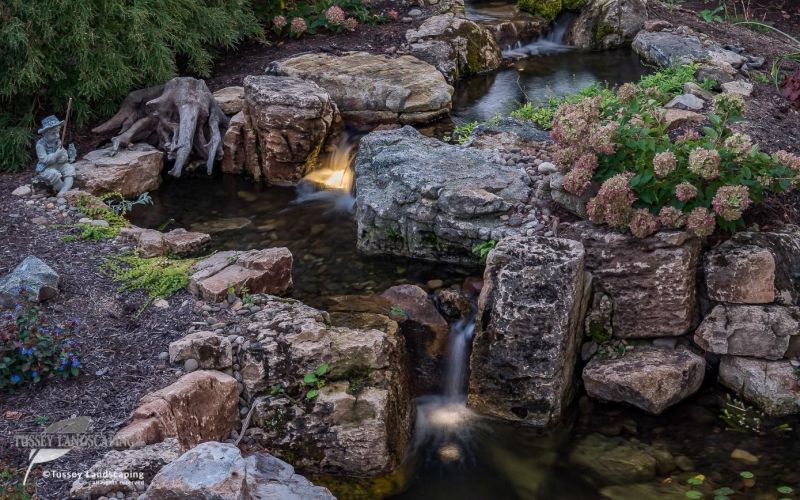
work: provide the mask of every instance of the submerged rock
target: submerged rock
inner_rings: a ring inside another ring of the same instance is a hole
[[[656,415],[693,394],[700,388],[705,374],[705,362],[702,357],[684,348],[673,349],[657,347],[639,346],[615,359],[606,359],[595,355],[583,370],[583,380],[586,391],[591,397],[605,401],[626,403]]]
[[[186,374],[169,386],[144,396],[140,401],[140,406],[133,411],[131,422],[115,434],[112,445],[116,448],[136,448],[160,442],[167,438],[176,437],[183,448],[188,449],[204,441],[227,439],[237,420],[238,389],[236,379],[221,372],[201,370]]]
[[[795,307],[719,304],[703,320],[694,335],[695,343],[703,349],[714,353],[770,359],[776,360],[784,357],[789,349],[791,337],[800,335],[800,309]]]
[[[559,236],[581,241],[586,249],[586,267],[593,275],[595,289],[603,292],[610,298],[613,305],[612,319],[613,335],[617,338],[632,338],[677,336],[685,334],[693,325],[696,302],[696,271],[700,250],[700,241],[685,232],[660,232],[643,240],[585,222],[559,225]]]
[[[569,462],[576,466],[589,471],[598,480],[606,484],[627,484],[654,480],[657,473],[664,474],[671,472],[675,467],[675,462],[669,451],[619,437],[608,437],[595,433],[587,436],[578,441],[569,457]]]
[[[189,291],[195,295],[209,301],[220,302],[226,298],[230,289],[239,296],[245,288],[251,294],[266,293],[280,295],[285,294],[292,286],[292,274],[293,256],[286,247],[259,250],[218,252],[192,266],[188,287]]]
[[[756,405],[770,416],[782,416],[800,413],[800,381],[795,367],[787,360],[772,361],[745,357],[731,356],[722,356],[719,368],[719,379],[722,384],[736,392],[745,400]]]
[[[561,420],[574,394],[575,371],[582,329],[584,294],[584,250],[581,244],[570,240],[539,237],[510,237],[500,241],[488,255],[484,277],[485,284],[479,299],[476,332],[471,358],[468,405],[486,415],[539,426],[553,425]]]
[[[247,331],[256,338],[247,342],[243,348],[247,354],[242,362],[242,378],[248,396],[263,395],[255,399],[251,433],[279,456],[293,457],[292,462],[308,471],[344,474],[375,475],[393,470],[404,458],[409,438],[411,414],[408,371],[404,340],[393,321],[357,329],[333,324],[328,314],[292,300],[268,297],[261,310],[251,315]],[[320,384],[305,379],[310,372]]]
[[[126,198],[135,198],[144,193],[158,189],[161,183],[161,174],[164,164],[164,153],[147,144],[134,144],[117,152],[109,148],[95,150],[85,155],[83,159],[74,164],[76,172],[75,181],[75,186],[96,196],[108,193],[119,193]]]
[[[446,115],[450,111],[453,89],[435,67],[410,55],[406,55],[394,58],[362,52],[353,52],[338,56],[321,52],[298,55],[271,63],[267,71],[272,75],[293,76],[313,81],[327,92],[335,102],[346,121],[364,124],[398,123],[409,124],[426,123]]]
[[[0,278],[0,304],[4,304],[10,307],[21,300],[21,293],[25,294],[28,300],[35,302],[41,302],[54,297],[58,294],[60,277],[50,266],[40,259],[34,256],[28,256],[8,274]]]
[[[523,169],[492,163],[484,152],[451,145],[423,136],[410,126],[397,130],[374,132],[362,138],[355,165],[356,175],[358,242],[359,251],[369,255],[390,254],[443,262],[474,263],[478,259],[471,253],[474,246],[485,241],[502,237],[507,231],[500,217],[511,212],[515,206],[526,203],[531,196],[530,181]]]
[[[570,44],[582,49],[610,49],[629,44],[643,27],[647,16],[647,8],[644,0],[588,0],[578,17],[571,23],[567,38]]]
[[[418,28],[406,31],[406,39],[410,45],[411,54],[422,60],[432,64],[452,83],[466,76],[497,69],[502,61],[502,55],[493,35],[484,27],[474,22],[452,14],[444,14],[427,18]]]

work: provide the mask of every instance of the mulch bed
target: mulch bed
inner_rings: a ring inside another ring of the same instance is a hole
[[[24,387],[15,394],[0,393],[0,464],[4,461],[23,468],[27,466],[27,451],[12,447],[14,433],[43,430],[43,426],[36,423],[36,416],[46,417],[50,423],[74,416],[89,416],[93,422],[90,431],[113,433],[124,424],[142,396],[174,382],[178,376],[159,357],[171,341],[181,337],[192,322],[205,320],[193,312],[194,299],[186,290],[169,298],[170,308],[161,309],[151,306],[137,317],[137,311],[147,298],[143,293],[118,293],[118,285],[98,270],[105,256],[121,252],[121,245],[111,242],[63,241],[68,230],[36,225],[29,220],[43,214],[42,204],[26,205],[25,199],[9,195],[13,189],[29,181],[30,174],[2,175],[0,188],[0,275],[6,274],[27,255],[36,255],[59,273],[62,281],[59,295],[43,304],[44,318],[58,324],[77,317],[82,324],[76,339],[83,369],[77,378],[67,380],[53,379],[41,385]],[[49,469],[68,471],[86,471],[106,450],[76,450],[45,466]],[[71,481],[39,479],[39,493],[42,498],[66,498]],[[6,411],[23,413],[20,420],[9,420],[2,415]]]

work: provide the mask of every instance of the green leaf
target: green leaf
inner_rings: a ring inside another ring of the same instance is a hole
[[[699,499],[703,497],[703,495],[701,492],[694,490],[690,490],[685,492],[685,496],[690,499]]]
[[[752,479],[755,477],[753,473],[749,471],[743,471],[739,474],[742,478],[747,479]]]
[[[735,491],[729,487],[723,487],[716,489],[713,493],[718,496],[728,496],[732,495],[736,492]]]
[[[714,141],[718,139],[719,135],[715,129],[708,127],[703,127],[704,135],[707,138]]]
[[[306,399],[311,400],[315,399],[319,394],[319,390],[317,389],[311,389],[305,394]]]
[[[329,364],[327,363],[323,363],[314,372],[316,375],[321,377],[327,373],[329,368]]]
[[[314,384],[318,379],[315,373],[311,372],[309,372],[304,376],[303,380],[305,384]]]
[[[779,486],[777,489],[778,492],[785,495],[791,494],[794,491],[792,487],[783,485],[785,486]]]

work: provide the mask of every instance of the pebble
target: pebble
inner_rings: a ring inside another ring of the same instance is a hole
[[[169,359],[169,353],[165,351],[161,352],[160,352],[158,356],[159,360],[165,361]]]
[[[31,194],[32,190],[30,185],[22,185],[13,190],[11,194],[14,196],[26,196]]]
[[[538,172],[545,175],[557,172],[558,168],[554,164],[550,162],[541,162],[537,167]]]
[[[31,219],[31,222],[37,225],[44,225],[48,224],[48,220],[46,217],[40,216],[39,217],[35,217]]]
[[[439,279],[432,279],[427,282],[427,287],[432,290],[435,290],[444,286],[444,284],[443,280]]]
[[[758,457],[747,451],[739,448],[735,448],[732,452],[730,456],[731,459],[739,461],[749,465],[755,465],[759,463]]]
[[[422,15],[422,11],[419,9],[418,9],[414,8],[416,9],[411,9],[408,13],[409,16],[412,17],[419,17]]]
[[[153,302],[153,306],[160,309],[166,309],[170,307],[169,302],[162,298],[163,299],[158,299]]]
[[[184,363],[184,369],[187,373],[192,372],[198,369],[199,368],[199,364],[197,360],[192,358],[188,358]]]

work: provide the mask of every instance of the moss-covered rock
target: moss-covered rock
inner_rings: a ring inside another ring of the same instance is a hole
[[[629,44],[633,38],[642,28],[647,15],[646,5],[643,0],[563,0],[566,9],[568,4],[574,5],[578,3],[583,3],[580,14],[571,25],[568,33],[567,40],[570,44],[586,49],[609,49]]]
[[[565,10],[571,10],[576,11],[582,9],[588,2],[588,0],[562,0],[563,8]]]
[[[518,8],[522,11],[541,16],[542,17],[549,21],[553,21],[564,8],[564,3],[560,0],[518,0]],[[567,0],[570,3],[583,2],[586,0]]]

